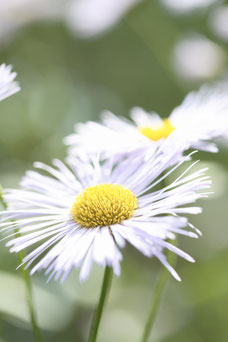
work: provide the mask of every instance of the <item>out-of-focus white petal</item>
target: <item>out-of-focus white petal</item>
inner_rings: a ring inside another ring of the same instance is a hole
[[[14,81],[15,77],[16,79],[17,74],[16,72],[12,72],[12,66],[10,65],[9,65],[4,64],[0,65],[0,101],[16,93],[20,90],[20,86],[19,86],[18,82]]]
[[[202,86],[199,91],[194,91],[188,94],[182,103],[171,112],[170,120],[175,127],[181,132],[182,131],[187,140],[191,141],[191,146],[198,149],[207,150],[213,152],[217,152],[217,149],[215,145],[210,143],[211,139],[219,138],[228,139],[228,81],[224,82],[221,82],[212,86]]]

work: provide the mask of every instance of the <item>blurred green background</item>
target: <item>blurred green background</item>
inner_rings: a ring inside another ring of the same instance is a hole
[[[0,0],[0,63],[13,64],[22,88],[21,92],[0,103],[0,183],[5,187],[17,187],[21,176],[37,160],[50,163],[53,158],[63,159],[67,151],[62,142],[63,137],[71,133],[76,122],[99,119],[100,110],[108,109],[119,115],[127,115],[131,107],[140,106],[167,116],[189,91],[198,88],[201,84],[227,78],[228,26],[228,11],[224,1],[202,0],[119,1],[115,0],[87,2],[89,6],[80,12],[79,0]],[[196,265],[178,259],[177,270],[182,278],[182,284],[171,278],[166,289],[151,338],[152,342],[228,342],[228,239],[227,230],[228,180],[227,176],[228,164],[227,142],[221,142],[219,154],[198,153],[197,158],[201,157],[203,166],[208,166],[213,182],[214,195],[200,204],[204,209],[203,215],[190,219],[204,234],[199,240],[180,239],[180,246],[196,259]],[[51,281],[48,285],[43,274],[33,276],[32,280],[38,318],[45,341],[86,342],[92,313],[99,294],[103,271],[95,265],[92,274],[86,283],[80,284],[77,271],[73,272],[64,285]],[[99,334],[99,342],[134,342],[139,341],[148,311],[155,283],[162,266],[154,259],[147,259],[129,246],[125,249],[121,277],[114,280],[109,300]],[[24,289],[20,274],[16,269],[18,262],[16,255],[10,255],[2,241],[0,251],[0,342],[33,341],[24,294]]]

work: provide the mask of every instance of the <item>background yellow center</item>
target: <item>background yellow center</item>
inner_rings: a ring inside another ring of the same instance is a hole
[[[148,126],[143,127],[139,127],[139,130],[141,134],[142,134],[151,140],[156,141],[161,140],[159,139],[164,138],[166,139],[169,135],[169,134],[173,132],[175,128],[172,125],[169,119],[165,119],[162,121],[162,125],[157,128],[158,129],[153,129],[152,127]]]

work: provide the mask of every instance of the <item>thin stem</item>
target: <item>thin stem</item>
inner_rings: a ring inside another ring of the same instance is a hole
[[[23,265],[22,265],[20,269],[21,269],[21,274],[24,281],[26,298],[28,308],[30,317],[31,324],[34,336],[34,338],[35,342],[43,342],[42,336],[39,328],[37,323],[35,311],[32,296],[31,282],[30,281],[29,272],[25,269]],[[22,264],[25,256],[24,251],[20,251],[18,254],[19,264]],[[4,200],[2,195],[1,188],[0,190],[0,201],[4,209],[7,210],[7,204]],[[20,235],[19,230],[17,229],[14,231],[17,232],[19,237]]]
[[[7,211],[7,205],[3,198],[2,193],[2,189],[0,185],[0,201],[5,211],[6,209]]]
[[[141,341],[142,342],[148,342],[153,326],[155,322],[156,317],[160,304],[163,292],[168,281],[170,277],[170,273],[168,271],[165,267],[163,267],[159,278],[155,287],[154,293],[148,318],[147,319],[143,334]],[[167,253],[167,258],[170,264],[170,265],[174,266],[176,262],[176,254],[172,253],[173,252],[169,251]],[[176,240],[177,242],[177,237]]]
[[[112,270],[113,269],[108,266],[106,266],[103,279],[102,287],[99,300],[98,305],[94,314],[92,323],[90,331],[89,338],[88,342],[95,342],[97,338],[97,335],[102,315],[105,303],[107,299],[111,285],[112,277]]]
[[[21,273],[24,281],[25,287],[26,298],[29,311],[30,319],[33,331],[34,336],[34,340],[37,342],[43,342],[43,340],[37,321],[34,306],[32,295],[32,291],[30,278],[29,273],[24,267],[23,264],[20,269],[21,269]],[[18,254],[19,263],[22,264],[23,260],[25,256],[24,251],[19,251]]]

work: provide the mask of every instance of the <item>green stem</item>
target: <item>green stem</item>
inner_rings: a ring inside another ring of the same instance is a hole
[[[153,326],[155,322],[156,316],[158,312],[163,292],[168,281],[170,276],[170,274],[167,269],[163,267],[159,278],[155,287],[154,293],[148,318],[147,319],[142,337],[141,342],[148,342]],[[176,254],[174,254],[170,251],[168,251],[167,254],[167,258],[170,264],[170,265],[174,266],[176,262]],[[176,240],[177,242],[177,237]]]
[[[24,267],[23,264],[20,269],[21,269],[22,278],[23,278],[25,286],[25,290],[27,303],[28,308],[32,327],[34,336],[34,340],[37,342],[43,342],[43,340],[37,321],[34,306],[32,295],[32,291],[30,278],[29,273]],[[25,256],[24,251],[20,251],[18,254],[19,263],[22,264]],[[20,235],[21,234],[17,235],[20,236]]]
[[[2,193],[2,189],[0,185],[0,201],[5,211],[6,209],[7,211],[7,205],[3,198]]]
[[[21,267],[21,272],[25,287],[26,299],[30,317],[31,324],[34,336],[34,338],[35,342],[43,342],[42,336],[39,328],[37,323],[35,311],[33,302],[31,284],[29,274],[29,272],[24,268],[23,264]],[[0,190],[0,201],[4,209],[7,210],[7,204],[4,200],[2,195],[1,188]],[[22,264],[23,260],[25,256],[24,251],[20,251],[18,254],[19,263]],[[17,228],[14,232],[18,233],[18,236],[20,236],[19,230]]]
[[[92,323],[90,331],[89,338],[88,342],[95,342],[97,338],[97,335],[102,315],[105,303],[107,299],[111,285],[112,277],[112,270],[113,269],[108,266],[106,266],[103,280],[102,287],[98,304],[97,308],[94,314]]]

